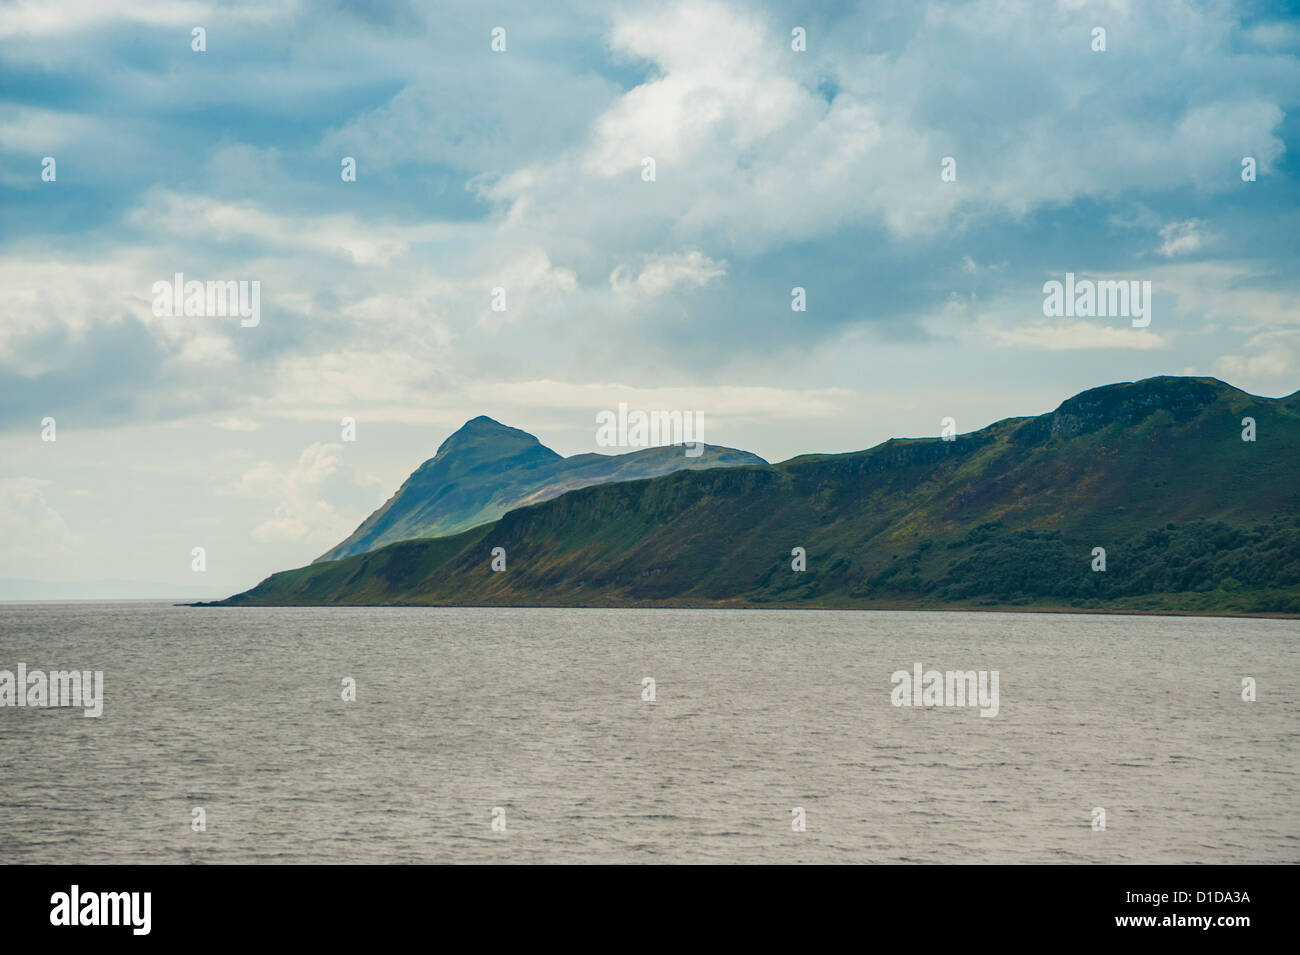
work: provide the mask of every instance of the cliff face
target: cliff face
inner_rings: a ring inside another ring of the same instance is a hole
[[[1017,607],[1248,613],[1300,613],[1300,400],[1255,398],[1216,380],[1166,377],[1093,389],[1038,417],[1009,419],[955,439],[896,439],[860,453],[803,456],[783,463],[698,471],[586,487],[503,515],[497,522],[454,537],[397,544],[368,554],[275,575],[228,604],[360,603],[892,607]],[[491,548],[505,548],[508,569],[496,574],[489,567]],[[1242,441],[1242,418],[1255,419],[1257,441]],[[806,550],[806,571],[792,570],[792,548]],[[1095,547],[1105,549],[1105,570],[1095,570]]]

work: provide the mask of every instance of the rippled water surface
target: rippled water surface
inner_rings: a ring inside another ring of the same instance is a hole
[[[0,707],[0,862],[1300,862],[1297,730],[1300,666],[1296,621],[967,613],[490,609],[206,609],[121,603],[0,605],[0,668],[103,670],[104,716],[87,720],[79,710]],[[892,707],[890,675],[917,662],[930,669],[999,670],[1000,712],[983,719],[975,709]],[[1242,702],[1242,677],[1258,681],[1258,702]],[[207,832],[191,831],[192,808],[206,810]],[[806,810],[807,831],[792,831],[792,807]],[[341,700],[344,677],[356,679],[357,702]],[[1093,807],[1105,808],[1107,831],[1092,831]],[[642,678],[656,680],[656,702],[642,700]],[[493,807],[504,808],[506,832],[492,831]]]

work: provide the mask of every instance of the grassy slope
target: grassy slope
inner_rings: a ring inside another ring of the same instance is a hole
[[[535,437],[482,416],[470,421],[441,446],[436,455],[413,472],[391,498],[364,521],[349,537],[322,555],[314,563],[336,560],[404,540],[447,536],[496,520],[515,507],[550,499],[570,490],[602,482],[652,477],[687,468],[703,468],[763,462],[761,458],[744,451],[707,445],[698,457],[686,457],[683,447],[655,447],[615,455],[587,454],[566,458],[540,444]]]
[[[1242,613],[1300,612],[1300,481],[1300,394],[1284,399],[1258,399],[1211,379],[1160,378],[1084,392],[1048,415],[1003,421],[956,440],[895,440],[856,454],[804,456],[779,465],[679,472],[654,479],[588,487],[505,515],[498,522],[454,537],[397,544],[369,554],[281,573],[228,602],[235,604],[421,604],[901,607],[1022,607]],[[489,572],[490,548],[507,548],[507,572]],[[1257,442],[1241,442],[1241,418],[1257,419]],[[807,548],[807,572],[790,570],[793,546]],[[1107,572],[1091,572],[1091,549],[1106,547]]]

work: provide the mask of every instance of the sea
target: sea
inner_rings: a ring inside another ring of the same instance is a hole
[[[630,609],[343,608],[195,608],[163,602],[0,603],[0,670],[100,672],[102,715],[87,718],[85,706],[0,705],[0,863],[1300,863],[1300,622],[1292,620],[1015,613]]]

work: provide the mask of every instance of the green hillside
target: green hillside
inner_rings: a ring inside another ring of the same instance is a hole
[[[565,458],[541,444],[535,436],[480,415],[468,422],[441,444],[435,456],[423,463],[384,505],[369,516],[349,537],[313,562],[319,563],[369,551],[402,540],[446,536],[495,520],[514,508],[553,498],[567,491],[599,483],[654,477],[680,469],[724,467],[745,464],[765,464],[762,458],[744,451],[705,445],[695,457],[687,456],[682,446],[658,446],[615,455],[590,453]]]
[[[1092,389],[1040,417],[1009,419],[955,439],[896,439],[860,453],[803,456],[780,464],[678,472],[657,478],[588,487],[505,514],[499,521],[452,537],[395,544],[367,554],[277,574],[223,603],[231,605],[362,604],[757,606],[852,608],[1062,608],[1205,613],[1300,613],[1300,393],[1281,399],[1256,398],[1214,379],[1162,377]],[[505,547],[508,569],[496,574],[489,567],[491,548]],[[1241,420],[1248,415],[1256,420],[1257,441],[1243,442]],[[806,548],[807,571],[791,570],[793,547]],[[1106,571],[1092,571],[1094,547],[1106,549]]]

